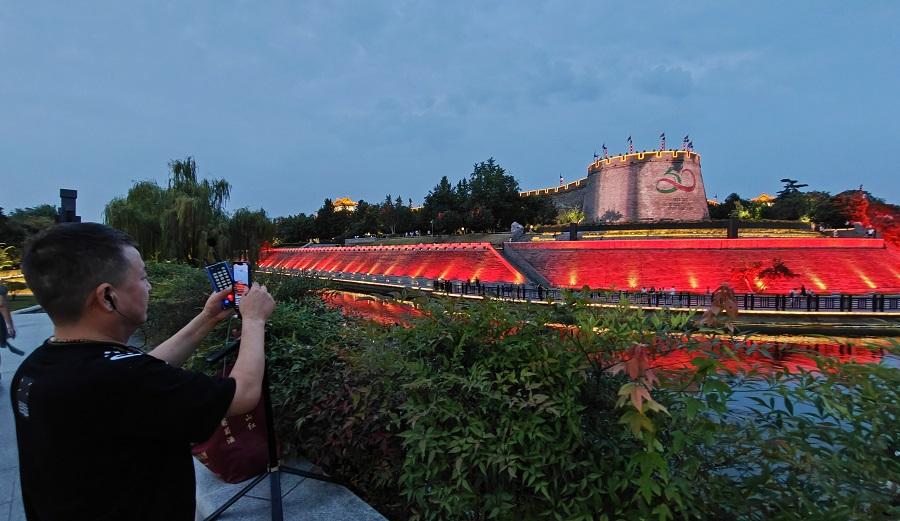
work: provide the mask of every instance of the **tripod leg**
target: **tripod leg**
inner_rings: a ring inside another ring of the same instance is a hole
[[[319,481],[327,482],[345,486],[347,485],[339,479],[324,475],[298,469],[289,466],[283,465],[278,468],[280,472],[294,475],[313,479]]]
[[[281,472],[277,470],[270,473],[270,488],[271,510],[271,517],[272,521],[283,521],[283,510],[281,490]]]
[[[263,473],[255,478],[246,486],[242,490],[232,497],[223,505],[212,514],[204,519],[204,521],[210,521],[214,520],[239,499],[242,497],[261,481],[271,474],[267,473]]]

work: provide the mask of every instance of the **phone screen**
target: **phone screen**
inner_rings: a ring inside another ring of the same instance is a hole
[[[247,263],[235,263],[233,266],[234,290],[236,304],[239,306],[242,296],[246,294],[250,289],[249,266]]]

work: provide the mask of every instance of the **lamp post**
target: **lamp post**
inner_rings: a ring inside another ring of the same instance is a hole
[[[431,219],[430,224],[431,222],[431,235],[433,238],[434,234],[434,219]]]

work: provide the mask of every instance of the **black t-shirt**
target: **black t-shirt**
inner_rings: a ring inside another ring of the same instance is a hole
[[[17,433],[22,494],[27,518],[31,521],[120,520],[194,520],[195,485],[190,443],[207,440],[226,413],[235,392],[234,379],[218,379],[172,367],[162,361],[133,348],[99,343],[45,343],[24,360],[12,380],[10,389]]]

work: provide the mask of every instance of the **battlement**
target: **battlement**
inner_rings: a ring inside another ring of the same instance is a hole
[[[587,167],[589,175],[599,170],[605,166],[617,166],[621,164],[626,164],[630,161],[652,161],[657,160],[670,161],[679,159],[698,164],[700,163],[700,154],[692,151],[682,150],[652,150],[625,154],[598,159]]]
[[[518,192],[521,197],[544,195],[549,195],[568,192],[582,187],[587,184],[588,178],[583,178],[567,184],[555,187]]]

